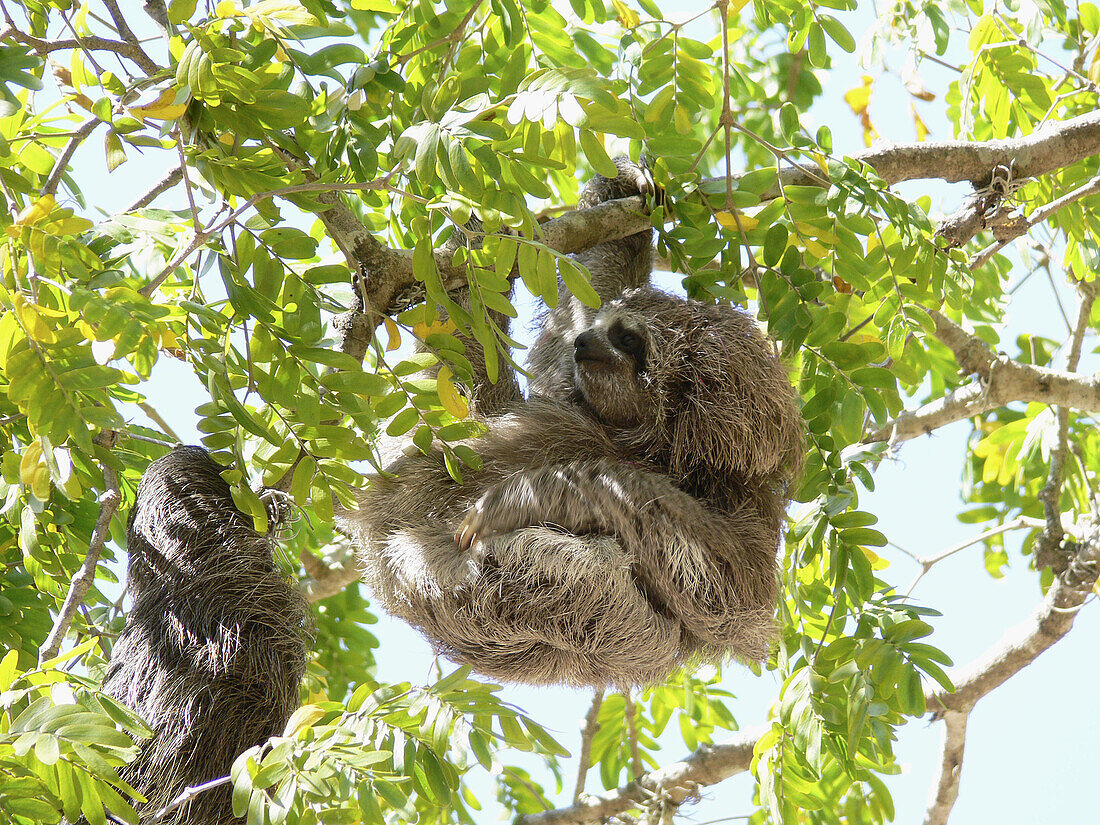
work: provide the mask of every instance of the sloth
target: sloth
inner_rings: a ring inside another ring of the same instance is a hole
[[[134,605],[112,652],[102,689],[140,714],[155,732],[143,745],[137,759],[120,771],[123,778],[149,801],[134,805],[143,819],[154,815],[188,788],[227,775],[236,756],[280,732],[299,701],[299,688],[306,664],[306,603],[298,590],[282,578],[272,559],[273,539],[255,531],[252,519],[238,511],[219,467],[202,447],[179,447],[151,464],[142,479],[128,525],[128,585]],[[241,821],[233,815],[228,785],[200,793],[159,821],[175,825],[227,825]]]
[[[580,256],[604,305],[589,311],[560,286],[558,306],[544,314],[529,360],[529,399],[512,392],[476,406],[488,432],[473,443],[483,462],[459,483],[448,476],[438,451],[405,454],[358,495],[359,510],[338,510],[337,524],[358,546],[366,581],[384,608],[419,629],[441,653],[491,678],[527,683],[622,687],[662,682],[681,666],[729,658],[759,662],[772,639],[777,588],[776,556],[789,485],[800,467],[802,436],[794,392],[770,344],[749,316],[727,306],[714,306],[662,293],[648,284],[651,269],[650,232],[595,247]],[[616,179],[598,177],[585,188],[582,206],[644,190],[644,173],[623,159]]]

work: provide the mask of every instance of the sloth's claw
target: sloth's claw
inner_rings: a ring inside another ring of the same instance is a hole
[[[460,551],[466,554],[482,537],[478,535],[483,526],[483,518],[477,506],[470,508],[455,534],[455,541]]]

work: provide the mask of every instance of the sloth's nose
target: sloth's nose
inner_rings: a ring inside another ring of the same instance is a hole
[[[581,360],[594,357],[596,349],[596,343],[595,336],[590,329],[578,335],[574,340],[574,354],[575,360]]]

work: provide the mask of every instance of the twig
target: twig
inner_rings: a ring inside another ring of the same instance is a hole
[[[120,37],[130,45],[134,51],[132,55],[128,55],[146,72],[151,75],[159,72],[161,67],[147,55],[141,46],[139,38],[132,31],[126,21],[118,5],[117,0],[103,0],[114,22]]]
[[[39,663],[55,658],[79,607],[93,583],[98,562],[108,533],[111,520],[121,500],[121,491],[117,476],[107,463],[103,463],[102,468],[106,489],[99,499],[100,505],[99,514],[90,539],[88,551],[81,567],[73,577],[67,595],[51,630],[40,651]],[[115,444],[116,434],[110,430],[96,437],[96,442],[108,449]]]
[[[590,766],[592,740],[600,728],[598,718],[604,695],[603,689],[596,689],[589,709],[585,717],[578,760],[577,776],[573,798],[574,803],[579,802],[584,793],[585,782],[588,770]]]
[[[987,540],[995,536],[1018,529],[1033,529],[1043,527],[1045,522],[1038,519],[1021,516],[1011,521],[994,527],[955,545],[931,557],[920,557],[914,559],[923,567],[921,571],[906,590],[906,596],[911,593],[917,584],[934,565],[947,558],[969,547]]]
[[[195,797],[204,792],[229,784],[231,780],[231,776],[224,776],[199,785],[186,787],[181,794],[156,813],[149,822],[154,823],[162,820],[170,813],[188,802]]]
[[[644,769],[640,753],[636,721],[637,709],[629,688],[623,694],[625,705],[624,714],[627,726],[628,740],[631,753],[631,762],[634,780],[639,780],[644,773]]]
[[[182,173],[181,169],[177,167],[171,171],[148,191],[121,212],[131,212],[146,207],[162,194],[173,187],[182,180]]]
[[[1076,372],[1078,367],[1082,351],[1083,339],[1088,329],[1093,307],[1100,291],[1100,281],[1095,280],[1090,282],[1079,282],[1078,289],[1080,296],[1078,308],[1078,314],[1071,338],[1071,343],[1067,358],[1066,369],[1070,372]]]
[[[925,825],[946,825],[948,818],[958,796],[968,717],[967,713],[952,711],[943,714],[944,732],[941,753],[941,765],[939,779],[930,799],[924,821]]]
[[[1041,567],[1052,565],[1058,573],[1061,560],[1056,557],[1065,536],[1061,520],[1061,496],[1065,475],[1065,463],[1068,453],[1069,427],[1069,410],[1064,404],[1057,407],[1058,433],[1057,445],[1050,452],[1050,465],[1047,481],[1037,497],[1043,504],[1047,527],[1039,540],[1036,552],[1036,564]],[[1070,372],[1075,372],[1079,362],[1084,335],[1088,326],[1097,290],[1093,284],[1081,289],[1076,323],[1071,334],[1071,344],[1067,359],[1067,367]]]
[[[59,155],[49,176],[41,189],[41,195],[54,195],[62,177],[68,170],[68,163],[77,149],[96,127],[104,123],[99,118],[93,117],[86,121],[74,131],[73,135]]]
[[[147,416],[159,426],[163,432],[171,438],[177,444],[182,443],[182,441],[167,422],[161,417],[158,411],[147,402],[142,401],[137,405],[142,411]]]
[[[380,184],[376,181],[365,183],[347,184],[307,183],[288,186],[260,193],[252,197],[222,220],[201,231],[197,231],[196,236],[186,250],[178,255],[148,284],[138,292],[148,297],[168,278],[170,274],[207,241],[263,200],[292,194],[312,192],[351,191],[374,189]]]

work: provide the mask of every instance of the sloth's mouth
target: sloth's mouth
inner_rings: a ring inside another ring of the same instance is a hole
[[[580,366],[598,365],[605,368],[614,368],[617,364],[617,359],[612,355],[595,351],[585,351],[575,355],[575,363]]]

